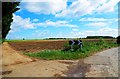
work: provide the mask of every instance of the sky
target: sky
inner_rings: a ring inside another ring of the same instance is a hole
[[[118,4],[119,0],[22,0],[19,6],[17,6],[21,9],[19,10],[13,14],[13,21],[11,24],[11,29],[8,34],[7,37],[7,39],[21,39],[25,38],[26,39],[35,39],[54,38],[83,38],[89,36],[110,36],[117,37],[118,35]]]

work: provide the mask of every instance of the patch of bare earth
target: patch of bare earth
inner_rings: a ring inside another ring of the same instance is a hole
[[[19,53],[18,52],[18,51],[13,50],[9,45],[7,42],[4,42],[2,45],[2,56],[3,62],[2,60],[2,65],[7,66],[7,65],[18,64],[20,63],[32,61],[32,59],[25,56]]]
[[[21,54],[17,51],[11,48],[7,42],[6,42],[2,45],[3,55],[2,54],[3,59],[2,61],[3,61],[2,67],[3,67],[2,71],[3,70],[1,74],[4,76],[2,77],[53,77],[66,76],[63,72],[68,70],[68,66],[74,62],[75,61],[69,60],[70,61],[64,60],[41,60],[28,58],[28,57]]]
[[[56,41],[56,40],[51,41],[49,40],[47,41],[28,41],[14,42],[9,42],[9,45],[14,49],[18,51],[25,52],[38,52],[42,50],[59,50],[63,49],[65,43],[69,42],[68,41],[60,40]]]

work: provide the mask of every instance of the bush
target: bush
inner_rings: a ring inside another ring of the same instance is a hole
[[[68,44],[70,43],[66,43],[65,42],[64,47],[62,51],[67,51],[71,49],[70,45]]]
[[[120,36],[118,36],[117,39],[117,44],[120,44]]]
[[[64,47],[62,51],[67,51],[71,50],[71,45],[68,44],[70,43],[66,43],[65,42]],[[80,49],[81,48],[77,45],[73,45],[73,50],[71,51],[76,51]]]

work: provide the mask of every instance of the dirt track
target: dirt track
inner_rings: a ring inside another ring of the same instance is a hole
[[[18,52],[18,51],[13,50],[6,41],[2,46],[2,51],[3,53],[2,54],[3,58],[2,65],[7,65],[5,66],[15,64],[17,63],[18,65],[20,63],[32,61],[33,60],[19,53]]]
[[[8,43],[4,43],[2,47],[3,47],[3,65],[2,63],[3,71],[3,75],[4,73],[3,77],[48,77],[59,76],[64,73],[63,72],[63,71],[68,69],[67,66],[68,68],[69,64],[72,64],[76,62],[77,61],[68,60],[70,61],[63,60],[65,61],[61,60],[52,60],[50,61],[46,60],[42,60],[32,59],[27,57],[23,55],[18,53],[18,51],[14,50],[10,47]]]

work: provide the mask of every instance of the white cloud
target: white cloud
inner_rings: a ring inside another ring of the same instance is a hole
[[[67,4],[67,1],[69,0],[53,0],[55,1],[51,0],[22,0],[22,2],[25,2],[23,6],[22,7],[22,8],[28,10],[26,11],[32,12],[38,14],[52,14],[56,16],[57,17],[76,17],[83,16],[88,14],[97,13],[111,12],[115,12],[114,11],[116,5],[120,0],[77,0],[73,2],[72,3],[69,7]]]
[[[40,20],[38,19],[33,19],[33,22],[38,22]]]
[[[60,17],[63,16],[61,17],[68,16],[72,16],[70,17],[77,16],[82,16],[87,14],[91,14],[94,8],[95,7],[90,7],[91,3],[90,5],[90,1],[84,0],[79,0],[74,2],[69,6],[71,7],[69,7],[64,10],[59,14],[56,15],[56,17]]]
[[[110,22],[117,21],[118,21],[118,18],[112,18],[108,19],[104,18],[82,18],[78,21],[83,21],[96,22],[109,22],[112,21]]]
[[[105,12],[114,12],[114,8],[115,6],[120,0],[108,0],[110,1],[106,3],[99,7],[98,7],[96,11],[100,13]]]
[[[72,31],[78,31],[80,29],[76,28],[73,28]]]
[[[120,18],[114,18],[114,21],[116,21],[120,22]]]
[[[118,22],[118,18],[108,18],[110,19],[102,18],[82,18],[78,21],[82,22],[86,22],[85,25],[86,26],[100,27],[107,26],[113,23]]]
[[[10,32],[14,32],[17,31],[22,28],[23,29],[33,29],[37,27],[49,27],[47,26],[52,27],[67,27],[74,28],[79,27],[77,25],[69,24],[69,22],[65,21],[52,21],[48,20],[44,22],[39,22],[39,20],[38,19],[34,19],[32,20],[29,18],[22,18],[21,16],[13,14],[13,19],[14,19],[12,23]]]
[[[13,14],[13,18],[14,20],[12,24],[12,28],[13,27],[17,25],[17,27],[30,28],[34,28],[34,27],[31,21],[30,22],[30,18],[26,18],[24,19],[21,17],[17,15]]]
[[[120,0],[78,0],[74,2],[70,5],[70,6],[65,9],[60,13],[56,14],[56,17],[67,17],[65,16],[70,17],[76,17],[83,16],[88,14],[97,13],[109,12],[113,12],[115,8],[115,6],[118,2]]]
[[[69,33],[65,33],[67,34],[61,32],[61,33],[56,34],[55,36],[53,35],[50,36],[53,37],[59,37],[72,38],[78,38],[90,36],[110,36],[117,37],[118,35],[118,29],[116,28],[117,29],[106,27],[102,27],[104,28],[101,28],[97,30],[88,30],[82,31],[78,29],[71,29],[73,30]]]
[[[118,29],[117,29],[106,27],[107,28],[103,28],[98,31],[98,33],[96,30],[97,33],[102,35],[109,36],[116,36],[114,37],[118,36]]]
[[[108,21],[108,19],[102,18],[82,18],[78,21]]]
[[[46,26],[57,27],[71,27],[72,28],[77,27],[79,26],[70,24],[66,21],[52,21],[48,20],[42,23],[35,23],[34,26],[41,26],[48,27]]]
[[[116,29],[108,27],[103,27],[105,28],[101,28],[97,30],[84,30],[86,31],[82,30],[84,31],[78,30],[71,30],[71,32],[67,33],[59,32],[58,34],[50,36],[53,37],[58,37],[71,38],[84,38],[88,36],[110,36],[117,37],[118,35],[118,31],[117,27]]]
[[[107,26],[108,24],[109,23],[101,22],[94,22],[86,24],[86,26],[99,27]]]
[[[110,36],[117,37],[118,35],[118,29],[108,28],[110,27],[104,27],[106,28],[102,28],[98,30],[93,30],[79,31],[75,32],[77,31],[71,31],[70,35],[73,37],[77,37],[77,38],[81,37],[94,36]]]
[[[39,14],[56,14],[56,13],[61,11],[66,8],[67,4],[67,2],[66,4],[67,0],[57,0],[53,1],[49,0],[28,0],[30,1],[26,0],[21,1],[24,2],[25,2],[23,9],[24,8],[30,12],[36,13]]]
[[[20,16],[13,14],[13,21],[11,25],[11,29],[10,32],[14,32],[19,30],[21,28],[27,29],[31,29],[34,28],[33,24],[30,20],[30,18],[26,18],[24,19]]]
[[[50,35],[50,31],[48,30],[37,30],[32,34],[32,38],[33,37],[37,38],[35,37],[39,38],[42,37],[40,38],[45,37],[49,35]]]

